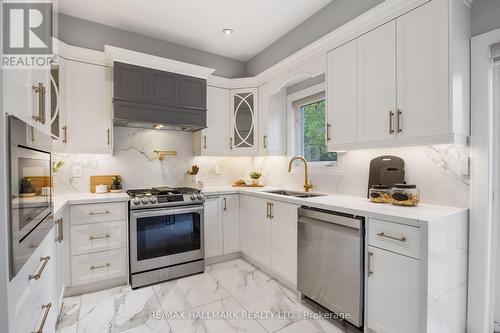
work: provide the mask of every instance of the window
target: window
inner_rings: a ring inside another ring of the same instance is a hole
[[[300,137],[298,150],[308,162],[332,162],[337,161],[337,154],[334,152],[328,152],[327,146],[325,141],[326,133],[325,106],[325,100],[323,99],[317,101],[299,106],[299,133]]]

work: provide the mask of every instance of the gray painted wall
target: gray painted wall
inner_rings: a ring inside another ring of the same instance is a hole
[[[68,44],[102,51],[105,44],[176,60],[216,69],[215,75],[232,78],[245,76],[245,63],[240,61],[172,43],[131,32],[73,17],[62,14],[58,16],[58,28],[54,29],[54,33],[59,39]]]
[[[493,30],[500,28],[500,0],[474,0],[472,7],[471,17],[472,31],[472,35],[474,36]]]
[[[259,73],[323,36],[343,25],[354,18],[383,2],[383,0],[335,0],[285,35],[257,55],[247,63],[246,73],[249,77]]]

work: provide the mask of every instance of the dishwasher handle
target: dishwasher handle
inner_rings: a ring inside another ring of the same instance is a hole
[[[327,223],[344,226],[349,228],[358,229],[362,229],[364,218],[352,215],[344,214],[343,213],[331,212],[318,209],[314,209],[301,207],[298,212],[299,218],[299,222],[306,223],[313,221]]]

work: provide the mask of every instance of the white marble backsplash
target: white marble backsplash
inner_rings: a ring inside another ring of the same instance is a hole
[[[284,156],[260,157],[195,157],[192,152],[192,134],[174,131],[161,131],[115,127],[114,132],[115,151],[113,156],[82,154],[56,154],[54,159],[64,161],[65,165],[55,176],[56,192],[89,192],[89,178],[93,175],[120,174],[123,178],[124,188],[147,188],[160,185],[178,186],[191,184],[191,178],[186,172],[194,163],[200,167],[198,179],[204,182],[205,187],[231,185],[233,181],[240,178],[247,179],[250,171],[255,170],[262,171],[263,181],[266,185],[300,190],[303,183],[302,165],[297,166],[291,174],[288,173],[288,158]],[[339,154],[339,160],[336,166],[325,168],[311,168],[311,180],[317,192],[339,193],[359,196],[366,195],[370,159],[382,155],[394,155],[405,159],[407,182],[417,184],[421,191],[422,202],[444,205],[467,207],[469,200],[469,178],[467,172],[469,150],[467,146],[451,145],[411,147],[355,151]],[[167,157],[160,162],[154,150],[177,150],[177,157]],[[73,169],[76,165],[82,167],[82,177],[73,177]]]

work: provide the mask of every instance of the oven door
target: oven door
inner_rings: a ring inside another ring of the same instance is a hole
[[[179,264],[204,258],[204,238],[203,205],[194,205],[196,206],[130,211],[130,255],[131,273],[137,273],[153,269]]]

